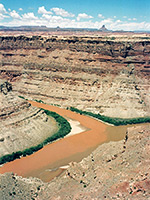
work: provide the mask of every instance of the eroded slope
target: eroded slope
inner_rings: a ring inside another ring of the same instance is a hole
[[[17,151],[21,151],[27,148],[38,145],[51,135],[56,132],[57,132],[58,129],[56,121],[51,117],[48,117],[43,111],[33,107],[26,101],[18,97],[18,93],[14,91],[13,90],[10,83],[1,80],[0,89],[1,87],[0,96],[0,151],[0,157],[7,154],[10,154]]]
[[[23,36],[6,36],[4,37],[0,37],[1,61],[0,69],[2,78],[6,78],[11,81],[14,87],[14,90],[18,91],[21,95],[33,99],[41,99],[48,103],[54,103],[59,104],[65,107],[72,106],[94,112],[103,114],[108,116],[119,117],[140,117],[149,115],[150,107],[149,103],[150,99],[150,89],[149,85],[150,71],[150,39],[141,37],[135,38],[134,37],[118,39],[114,39],[107,37],[88,37],[36,36],[31,37]]]

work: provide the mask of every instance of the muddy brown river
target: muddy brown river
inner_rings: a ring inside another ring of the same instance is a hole
[[[67,110],[57,107],[40,103],[29,101],[34,106],[56,112],[65,118],[78,121],[82,127],[85,127],[85,131],[78,134],[73,135],[69,137],[65,137],[45,146],[40,150],[29,156],[24,157],[5,164],[0,168],[0,173],[13,172],[24,177],[30,177],[30,176],[39,178],[46,182],[50,181],[50,180],[59,175],[63,172],[65,167],[61,167],[67,165],[71,162],[78,162],[91,153],[98,146],[103,143],[111,141],[117,141],[122,140],[125,136],[126,130],[128,126],[121,126],[117,127],[105,124],[93,118],[75,113],[69,110]]]

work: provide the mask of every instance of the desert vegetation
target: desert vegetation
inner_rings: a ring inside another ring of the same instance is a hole
[[[46,139],[40,144],[39,144],[36,146],[31,147],[26,149],[22,151],[13,152],[12,154],[8,154],[1,157],[0,160],[0,164],[5,164],[3,163],[9,162],[21,157],[21,156],[25,156],[30,155],[35,152],[39,150],[45,145],[52,142],[57,139],[62,138],[68,134],[71,130],[71,127],[68,121],[64,118],[58,114],[57,113],[42,109],[47,115],[53,117],[56,121],[58,123],[59,129],[56,133]]]
[[[122,125],[135,124],[143,123],[147,123],[149,122],[150,124],[150,117],[146,117],[132,118],[115,118],[102,115],[98,114],[95,114],[91,112],[79,110],[79,109],[73,107],[69,107],[71,108],[67,108],[74,112],[81,114],[87,115],[103,121],[104,122],[106,122],[112,124],[116,126]]]

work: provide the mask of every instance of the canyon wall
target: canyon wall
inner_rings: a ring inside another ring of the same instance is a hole
[[[28,102],[17,96],[23,96],[30,99],[40,99],[47,103],[60,104],[62,107],[73,106],[81,109],[114,117],[137,117],[148,116],[150,112],[150,86],[149,82],[150,76],[150,37],[141,37],[125,36],[116,38],[107,36],[98,37],[52,36],[27,36],[20,35],[16,36],[0,36],[0,134],[0,156],[30,147],[41,142],[45,138],[57,130],[57,125],[55,120],[46,116],[42,111],[32,107]],[[60,177],[56,178],[49,183],[44,183],[40,180],[35,178],[26,179],[10,173],[0,175],[1,186],[0,195],[3,199],[69,199],[138,199],[147,199],[150,197],[149,190],[149,136],[150,124],[129,128],[124,141],[106,143],[100,146],[90,155],[79,163],[70,163],[68,168]]]
[[[0,78],[9,80],[12,84],[15,91],[19,93],[20,95],[30,99],[40,99],[48,103],[59,104],[64,107],[71,106],[101,114],[114,117],[122,117],[124,118],[148,116],[150,109],[150,104],[149,106],[150,96],[149,97],[150,89],[149,85],[150,71],[150,38],[134,37],[124,37],[120,38],[106,37],[100,37],[52,36],[26,36],[21,35],[17,36],[0,36]]]
[[[50,136],[56,132],[57,132],[58,128],[56,121],[51,117],[48,116],[41,110],[31,106],[27,101],[18,97],[18,93],[14,91],[12,85],[6,81],[1,81],[0,84],[0,157],[8,154],[12,154],[13,152],[22,151],[33,146],[35,146],[41,143]]]

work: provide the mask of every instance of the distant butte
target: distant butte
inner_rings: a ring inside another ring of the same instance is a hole
[[[105,26],[104,24],[99,30],[105,32],[109,30],[105,27]]]

